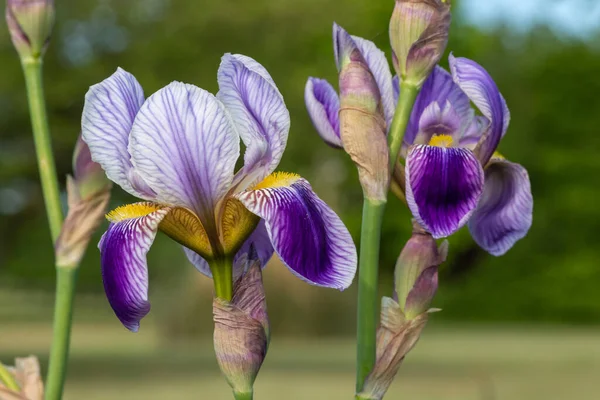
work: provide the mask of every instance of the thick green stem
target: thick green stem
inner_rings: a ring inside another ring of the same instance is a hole
[[[234,392],[234,396],[235,400],[253,400],[253,392],[241,393]]]
[[[66,373],[69,351],[73,305],[77,275],[77,268],[57,268],[56,293],[54,316],[53,337],[46,384],[45,400],[60,400],[62,396]]]
[[[227,258],[216,259],[209,262],[209,265],[213,276],[213,280],[216,296],[224,300],[231,301],[233,294],[233,262],[231,258],[227,257]]]
[[[63,216],[60,199],[58,183],[47,118],[42,81],[42,62],[41,58],[22,59],[22,64],[25,77],[31,120],[40,176],[41,182],[52,239],[54,243],[59,236],[63,220]]]
[[[388,137],[389,152],[390,158],[390,171],[394,172],[394,170],[403,141],[404,136],[412,111],[416,98],[419,92],[420,88],[404,82],[400,84],[400,95]]]
[[[376,333],[379,317],[378,278],[381,226],[386,202],[378,202],[365,198],[363,208],[361,235],[359,267],[358,286],[357,339],[357,366],[356,387],[357,393],[361,390],[365,379],[373,368],[376,357]]]
[[[8,369],[8,368],[1,363],[0,364],[0,383],[3,383],[6,388],[18,393],[20,392],[20,388],[15,378],[12,374]]]

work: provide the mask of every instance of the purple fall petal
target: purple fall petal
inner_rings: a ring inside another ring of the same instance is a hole
[[[462,126],[470,120],[472,111],[471,110],[469,98],[467,96],[453,80],[451,75],[447,71],[437,65],[425,82],[415,102],[404,138],[404,142],[407,146],[413,144],[416,137],[419,132],[419,122],[424,111],[431,103],[436,102],[441,106],[449,102],[460,119]]]
[[[214,212],[217,203],[230,188],[233,178],[233,171],[240,152],[239,138],[223,105],[211,94],[197,87],[177,82],[173,82],[151,96],[141,108],[133,126],[129,147],[133,163],[142,177],[157,194],[157,200],[162,203],[190,208],[198,215],[204,227],[210,232],[214,228]]]
[[[238,199],[252,212],[265,220],[268,233],[274,248],[280,258],[294,274],[309,283],[319,286],[335,288],[342,290],[350,286],[355,275],[357,262],[356,250],[351,236],[341,220],[314,192],[306,180],[299,178],[287,185],[247,191],[237,195]]]
[[[486,165],[492,156],[496,149],[502,136],[506,133],[510,120],[510,113],[504,99],[500,93],[498,88],[492,78],[483,67],[471,60],[464,58],[456,58],[450,54],[450,66],[454,80],[469,97],[482,113],[490,122],[489,130],[482,137],[478,145],[478,157],[482,165]]]
[[[290,125],[290,117],[282,96],[266,69],[253,59],[242,55],[224,54],[218,73],[219,91],[217,97],[224,104],[232,118],[237,130],[247,148],[244,158],[244,173],[250,176],[248,185],[260,181],[274,171],[280,161],[286,146]]]
[[[470,231],[475,241],[484,249],[493,255],[499,256],[505,253],[520,239],[526,235],[532,224],[533,202],[529,177],[527,171],[521,165],[503,160],[493,160],[485,170],[485,182],[483,194],[478,206],[468,224]]]
[[[475,210],[483,189],[484,179],[484,174],[480,164],[471,151],[459,148],[447,148],[423,145],[415,145],[410,149],[406,163],[406,197],[409,207],[417,221],[437,239],[449,236],[463,226]]]
[[[108,300],[116,315],[126,328],[134,332],[139,329],[139,321],[150,311],[150,305],[148,301],[148,277],[146,255],[154,240],[160,223],[167,213],[169,209],[161,209],[142,217],[129,219],[110,224],[99,244],[101,259],[102,276],[105,290]]]
[[[332,147],[339,148],[344,148],[340,137],[339,124],[339,115],[340,103],[338,94],[332,86],[325,80],[312,77],[308,79],[305,89],[305,102],[310,117],[317,131],[323,140]]]
[[[82,137],[89,148],[94,161],[101,165],[108,178],[136,197],[150,200],[154,197],[151,189],[140,179],[132,179],[137,176],[130,159],[128,148],[129,138],[135,117],[144,102],[144,96],[143,89],[133,75],[119,68],[115,73],[102,82],[91,87],[85,97],[85,102],[82,117]]]

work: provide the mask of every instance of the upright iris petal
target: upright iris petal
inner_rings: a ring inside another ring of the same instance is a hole
[[[323,140],[332,147],[339,148],[343,148],[343,146],[340,135],[339,118],[340,102],[338,94],[332,86],[326,80],[315,78],[309,78],[305,88],[305,102],[310,117],[317,131]]]
[[[267,231],[275,250],[281,259],[294,274],[307,282],[315,285],[341,289],[347,288],[352,282],[356,269],[357,257],[351,236],[337,215],[315,194],[307,181],[293,174],[277,174],[252,190],[240,193],[237,197],[249,210],[265,220]]]
[[[485,171],[485,186],[481,200],[469,223],[469,229],[475,241],[484,249],[493,255],[499,256],[505,253],[520,239],[526,235],[532,223],[533,201],[528,173],[521,165],[513,163],[501,159],[492,161]]]
[[[132,161],[142,177],[156,193],[156,200],[165,204],[186,207],[195,211],[207,230],[214,229],[215,222],[214,211],[217,204],[227,192],[232,182],[235,165],[240,151],[239,138],[223,105],[211,94],[195,86],[174,82],[152,95],[141,108],[133,126],[129,145]]]
[[[442,238],[452,234],[466,223],[476,207],[483,189],[484,175],[481,165],[470,150],[458,148],[450,148],[422,145],[415,145],[410,149],[406,162],[406,199],[411,211],[419,223],[430,232],[434,238]]]

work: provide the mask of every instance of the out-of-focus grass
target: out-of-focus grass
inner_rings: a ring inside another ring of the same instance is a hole
[[[425,335],[408,359],[387,397],[391,399],[445,400],[533,400],[596,399],[600,390],[600,332],[593,330],[578,330],[562,328],[458,328],[431,324]],[[150,323],[146,323],[139,334],[129,333],[115,321],[76,324],[73,334],[72,356],[65,400],[124,399],[232,399],[228,387],[220,375],[214,360],[210,336],[195,343],[165,343]],[[352,399],[354,353],[352,340],[287,339],[274,336],[269,353],[255,386],[257,399]],[[39,354],[44,362],[51,331],[47,323],[26,324],[16,322],[0,326],[0,354],[4,363],[16,355]]]

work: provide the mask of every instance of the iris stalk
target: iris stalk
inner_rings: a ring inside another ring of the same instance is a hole
[[[214,287],[216,296],[224,300],[231,301],[233,294],[233,261],[231,257],[217,259],[209,262],[210,268],[213,278]]]
[[[378,202],[365,198],[363,209],[359,265],[358,302],[357,317],[358,321],[357,334],[357,374],[356,389],[358,394],[362,389],[363,383],[375,364],[376,356],[376,333],[379,315],[378,311],[379,301],[377,292],[380,242],[382,221],[386,202]],[[419,87],[401,82],[400,96],[389,134],[388,141],[390,160],[390,170],[393,172],[416,98],[419,92]]]
[[[63,218],[54,158],[52,150],[43,89],[42,76],[42,68],[43,62],[41,57],[23,58],[22,63],[25,78],[31,118],[32,127],[43,193],[45,201],[52,240],[54,244],[60,234]],[[59,400],[62,396],[66,372],[72,319],[73,303],[77,272],[75,268],[56,267],[56,293],[52,344],[46,385],[45,400]]]

